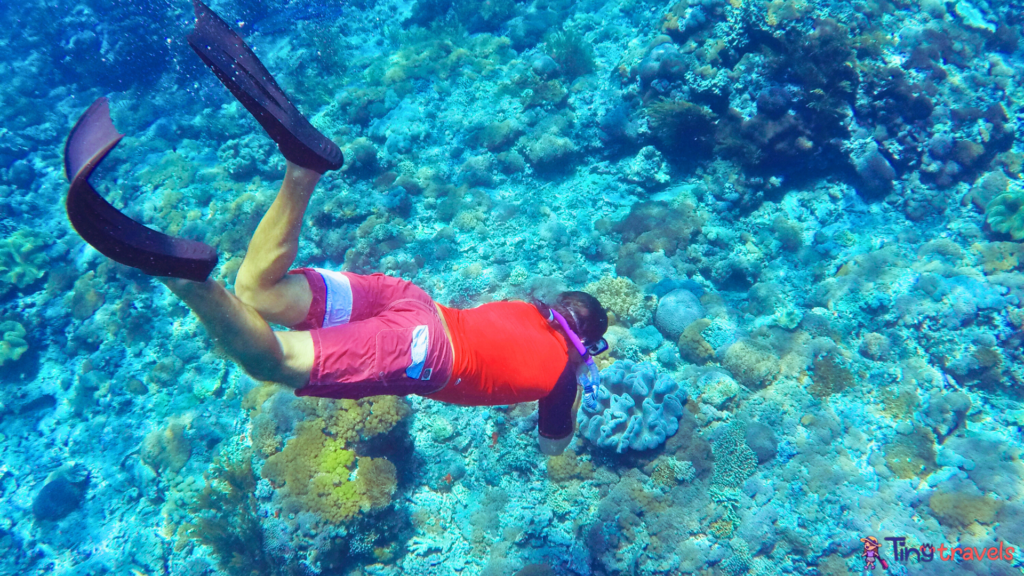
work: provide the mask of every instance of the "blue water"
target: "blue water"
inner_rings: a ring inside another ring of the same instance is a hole
[[[275,145],[184,43],[194,19],[188,1],[34,1],[0,4],[0,422],[0,574],[344,575],[879,574],[865,569],[865,539],[873,535],[892,574],[1020,574],[1024,530],[1024,363],[1020,353],[1024,320],[1024,149],[1018,136],[1022,93],[1021,7],[1015,2],[706,0],[672,3],[477,0],[216,2],[212,7],[242,34],[301,111],[345,151],[346,166],[325,176],[310,204],[296,265],[395,275],[413,281],[445,305],[468,307],[500,299],[550,298],[565,289],[588,290],[612,312],[599,411],[580,413],[581,429],[563,456],[549,459],[537,449],[536,404],[464,409],[416,397],[348,402],[307,399],[253,380],[218,351],[199,322],[160,282],[99,255],[73,232],[64,210],[63,144],[76,120],[100,95],[109,97],[114,124],[126,137],[91,180],[109,201],[149,227],[215,246],[221,263],[212,276],[231,288],[249,239],[278,188],[285,164]]]

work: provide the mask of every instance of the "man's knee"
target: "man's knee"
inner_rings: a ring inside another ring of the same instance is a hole
[[[249,355],[237,359],[238,363],[247,374],[256,380],[274,382],[298,389],[308,383],[314,360],[314,352],[312,338],[308,332],[274,332],[280,346],[278,354],[269,354]]]
[[[240,272],[236,278],[234,289],[235,293],[239,300],[253,308],[262,316],[275,313],[281,305],[278,284],[268,286],[261,284],[258,280]]]
[[[235,361],[246,374],[255,380],[263,382],[271,382],[283,384],[287,384],[286,380],[290,380],[287,376],[284,359],[281,355],[272,353],[268,351],[263,351],[259,354],[247,353],[234,357]]]
[[[236,279],[234,290],[236,296],[244,303],[255,308],[258,312],[260,309],[261,297],[265,291],[260,288],[257,283],[249,279],[247,275],[239,274]]]

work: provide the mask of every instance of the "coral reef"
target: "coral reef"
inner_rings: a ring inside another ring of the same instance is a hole
[[[620,453],[628,449],[641,451],[656,448],[677,431],[679,418],[688,395],[668,374],[658,374],[655,367],[649,364],[638,364],[628,361],[618,361],[601,372],[602,380],[598,390],[598,404],[595,410],[583,407],[579,415],[580,433],[592,443],[601,448],[613,448]]]
[[[255,383],[222,357],[197,320],[160,282],[111,261],[82,242],[66,220],[61,145],[92,94],[108,94],[116,127],[127,135],[93,179],[103,197],[148,227],[213,244],[223,258],[212,279],[231,290],[253,231],[273,200],[286,163],[250,116],[186,49],[181,34],[191,20],[187,2],[0,2],[0,61],[0,504],[0,572],[14,574],[324,575],[589,574],[846,574],[859,569],[860,537],[905,534],[909,546],[950,541],[971,549],[999,541],[1020,548],[1024,524],[1020,428],[1024,423],[1024,238],[1020,179],[1024,170],[1021,17],[1014,2],[956,1],[674,0],[670,3],[461,0],[344,3],[239,0],[214,6],[254,49],[305,117],[345,150],[345,166],[322,177],[306,214],[295,264],[364,273],[381,272],[413,281],[442,304],[461,307],[582,289],[594,293],[609,310],[611,351],[595,358],[603,373],[601,413],[579,412],[580,434],[560,457],[546,458],[536,449],[537,404],[456,408],[417,397],[334,401],[297,398],[290,389]],[[990,574],[1016,569],[1004,562],[930,562],[890,558],[892,573]]]

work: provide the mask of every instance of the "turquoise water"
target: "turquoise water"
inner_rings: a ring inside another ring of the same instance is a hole
[[[1024,529],[1022,336],[1024,321],[1024,189],[1020,184],[1021,6],[1015,2],[684,0],[678,3],[473,0],[216,2],[211,6],[245,38],[301,111],[345,151],[346,165],[322,179],[308,211],[296,265],[395,275],[415,282],[443,304],[465,308],[500,299],[550,298],[565,288],[593,292],[612,313],[599,411],[580,411],[580,430],[564,456],[549,459],[537,450],[536,404],[464,409],[421,399],[311,400],[251,379],[215,348],[201,325],[163,285],[94,251],[73,232],[64,210],[63,145],[71,127],[93,100],[107,95],[114,123],[127,136],[91,180],[110,202],[153,229],[211,244],[221,257],[213,276],[231,287],[252,232],[274,197],[286,164],[273,143],[184,43],[194,21],[189,2],[91,0],[0,4],[0,398],[0,574],[284,575],[937,574],[1020,574]],[[866,538],[875,537],[888,568],[865,569]]]

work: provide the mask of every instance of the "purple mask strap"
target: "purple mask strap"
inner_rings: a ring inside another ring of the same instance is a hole
[[[578,352],[581,356],[586,358],[588,357],[586,349],[577,335],[572,331],[564,317],[559,313],[553,309],[548,309],[551,315],[559,324],[563,329]]]
[[[570,328],[565,318],[559,313],[553,309],[549,309],[550,317],[557,321],[567,335],[574,346],[584,360],[588,368],[590,375],[590,380],[583,382],[584,388],[584,404],[586,408],[592,411],[597,410],[597,387],[600,381],[599,372],[593,359],[589,354],[579,338]]]

